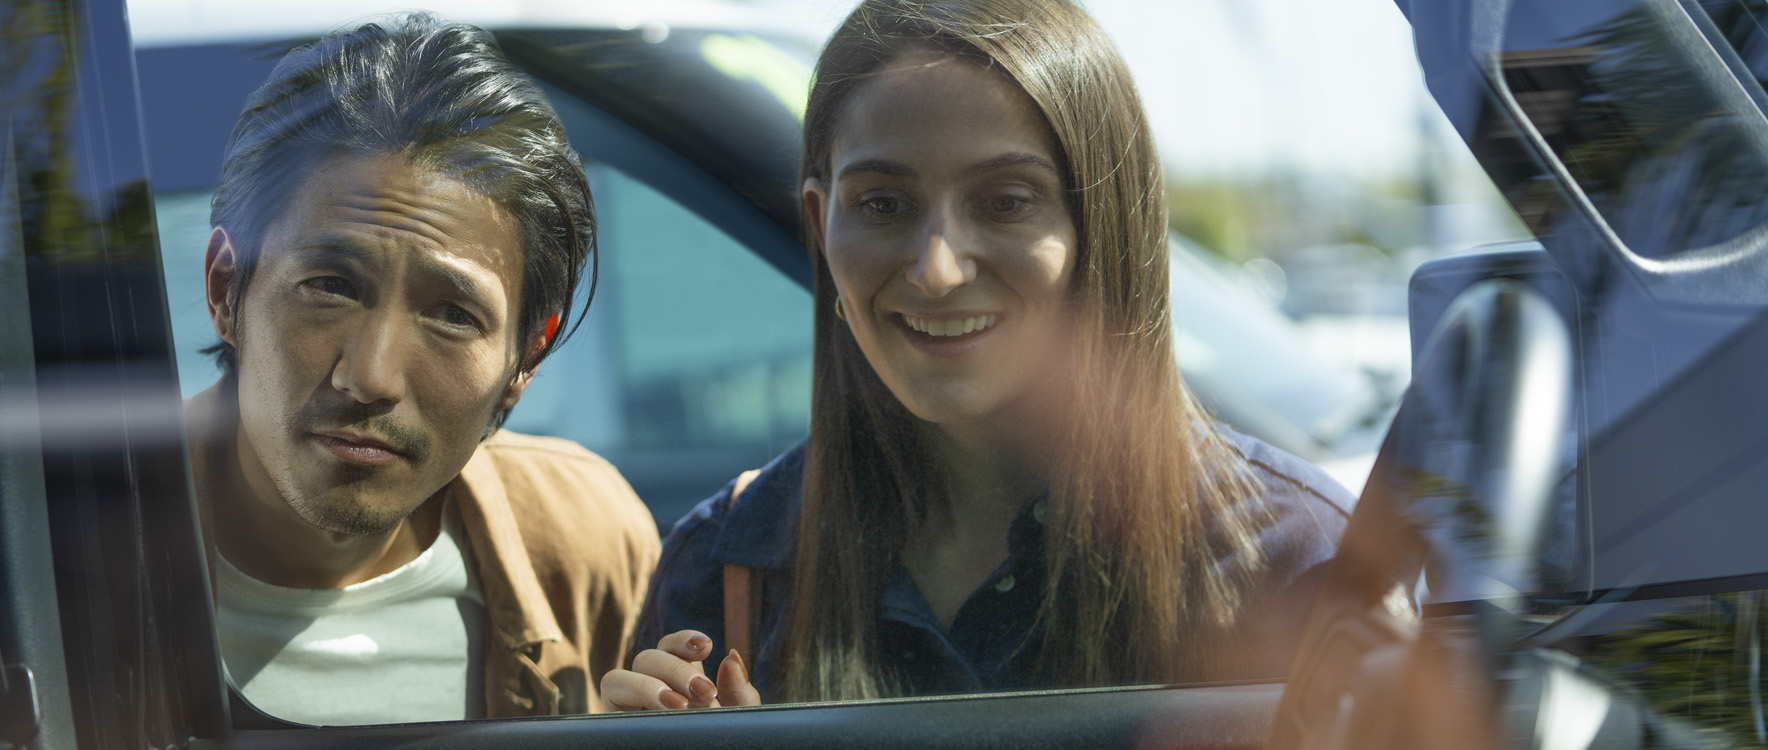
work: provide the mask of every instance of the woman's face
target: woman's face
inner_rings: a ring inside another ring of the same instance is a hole
[[[986,429],[1058,368],[1069,334],[1069,289],[1076,259],[1076,232],[1068,210],[1055,144],[1035,103],[1006,77],[968,61],[929,50],[905,53],[854,93],[833,137],[828,184],[807,180],[804,198],[853,335],[881,379],[915,415],[954,430]]]

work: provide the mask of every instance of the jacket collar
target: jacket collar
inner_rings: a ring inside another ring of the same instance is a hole
[[[478,569],[491,623],[506,648],[519,649],[543,642],[562,642],[564,637],[529,557],[496,464],[483,444],[475,452],[451,487],[474,553],[479,561]]]
[[[763,467],[732,508],[729,497],[735,483],[728,485],[710,501],[725,506],[711,509],[716,517],[723,510],[722,526],[710,554],[713,562],[757,569],[791,569],[795,558],[799,517],[801,512],[805,446],[801,442]]]

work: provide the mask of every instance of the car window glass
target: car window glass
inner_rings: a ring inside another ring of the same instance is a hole
[[[1715,59],[1699,58],[1699,49],[1672,42],[1679,23],[1663,3],[1602,0],[1551,1],[1523,0],[1511,5],[1501,63],[1505,86],[1572,178],[1628,249],[1642,257],[1662,259],[1727,243],[1760,227],[1768,215],[1768,129],[1757,110]],[[1532,196],[1523,202],[1525,218],[1544,221],[1558,201],[1549,182],[1513,187]],[[1743,48],[1755,54],[1755,15],[1739,4],[1721,13]]]
[[[1711,20],[1724,40],[1739,56],[1758,82],[1768,81],[1768,28],[1764,28],[1763,23],[1768,20],[1768,3],[1763,0],[1702,0],[1698,6]]]
[[[798,128],[811,57],[821,37],[803,33],[593,21],[586,29],[556,21],[498,27],[498,40],[513,61],[544,84],[583,159],[594,194],[599,232],[600,282],[593,305],[572,338],[543,365],[505,425],[513,432],[565,438],[591,449],[620,469],[664,533],[741,471],[760,466],[803,439],[810,417],[812,312],[804,247],[796,241]],[[1406,380],[1405,273],[1422,258],[1517,232],[1510,216],[1465,182],[1467,154],[1441,152],[1445,129],[1398,115],[1426,155],[1392,174],[1350,175],[1302,162],[1222,170],[1172,169],[1174,228],[1171,265],[1177,356],[1194,393],[1225,424],[1324,467],[1355,493]],[[220,373],[203,349],[216,341],[201,278],[213,191],[228,124],[280,55],[325,27],[234,35],[210,30],[183,40],[163,22],[139,54],[146,138],[156,171],[157,220],[181,387],[187,397],[210,387]],[[1333,102],[1299,100],[1249,84],[1267,111],[1334,110]],[[1331,150],[1334,134],[1295,136],[1312,150]],[[1011,575],[988,584],[999,595],[1015,593],[1016,579]],[[735,218],[704,193],[756,215]],[[1400,18],[1392,7],[1371,1],[1390,23]],[[1019,644],[1001,642],[1002,654],[1018,655]]]

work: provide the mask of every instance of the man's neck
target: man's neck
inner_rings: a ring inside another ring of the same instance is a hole
[[[385,534],[345,535],[318,528],[296,514],[264,471],[249,443],[239,434],[237,416],[230,415],[231,434],[215,435],[221,449],[212,453],[212,464],[198,470],[212,472],[206,487],[211,496],[204,499],[213,510],[215,543],[222,557],[249,576],[277,586],[314,589],[339,588],[382,576],[416,559],[440,534],[443,502],[449,490],[446,486]]]

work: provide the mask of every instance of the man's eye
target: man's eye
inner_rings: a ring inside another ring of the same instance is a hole
[[[345,278],[334,276],[324,276],[306,280],[303,284],[308,287],[324,294],[355,299],[357,295],[354,285]]]
[[[444,303],[439,310],[439,316],[450,325],[465,328],[481,328],[478,319],[471,313],[462,307],[451,303]]]

